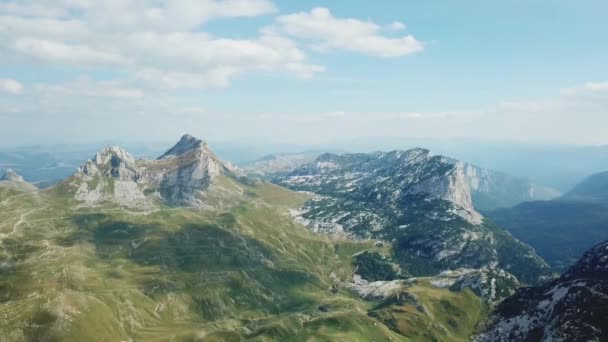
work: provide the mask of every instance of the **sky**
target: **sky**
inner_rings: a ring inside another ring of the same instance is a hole
[[[604,0],[409,1],[401,0],[369,1],[189,0],[0,0],[0,146],[109,140],[149,141],[174,140],[186,132],[211,141],[259,140],[300,144],[366,137],[388,136],[392,137],[493,140],[589,145],[608,144],[608,3]]]

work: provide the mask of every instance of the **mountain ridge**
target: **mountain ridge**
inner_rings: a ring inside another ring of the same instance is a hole
[[[272,180],[277,184],[295,190],[313,193],[314,197],[301,208],[291,212],[297,220],[314,231],[335,235],[343,235],[360,239],[377,239],[391,242],[395,258],[403,269],[415,275],[433,275],[448,269],[468,268],[503,267],[524,282],[539,283],[552,277],[547,264],[528,246],[518,241],[505,231],[489,222],[473,207],[471,194],[465,174],[465,164],[446,157],[433,155],[429,150],[418,148],[406,151],[377,152],[366,154],[324,154],[312,162],[301,166],[286,176]]]

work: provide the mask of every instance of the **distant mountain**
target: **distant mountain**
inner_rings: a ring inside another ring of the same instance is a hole
[[[31,192],[38,190],[35,186],[25,181],[22,176],[19,175],[11,169],[7,169],[2,177],[0,177],[0,201],[6,198],[20,193]]]
[[[549,201],[542,201],[526,202],[510,208],[504,208],[488,212],[488,216],[499,225],[506,228],[517,238],[529,244],[558,271],[563,271],[574,263],[581,256],[583,252],[601,241],[608,239],[608,173],[601,173],[589,177],[561,198]]]
[[[272,178],[290,173],[298,167],[313,160],[318,157],[319,153],[310,152],[308,153],[280,154],[274,154],[268,155],[254,161],[243,164],[242,169],[248,174],[254,176],[261,176],[267,178]]]
[[[569,192],[563,198],[574,200],[595,201],[598,202],[608,203],[608,171],[604,172],[598,173],[587,178],[577,185]]]
[[[468,185],[471,191],[473,202],[477,210],[485,211],[503,207],[509,207],[522,202],[533,200],[545,200],[557,197],[561,194],[557,190],[537,185],[524,178],[518,178],[502,173],[481,168],[465,162],[464,169]],[[316,159],[321,154],[314,152],[283,154],[273,154],[242,165],[243,172],[253,176],[260,176],[269,179],[287,175],[299,167]]]
[[[298,168],[288,175],[273,180],[278,184],[294,190],[310,192],[316,194],[301,210],[292,212],[297,219],[314,231],[363,239],[370,238],[392,241],[394,257],[404,271],[416,276],[433,275],[445,270],[463,268],[502,268],[528,283],[538,283],[552,276],[548,266],[529,246],[518,241],[501,229],[484,220],[483,216],[475,209],[470,185],[472,172],[467,172],[467,165],[449,158],[432,155],[427,149],[414,149],[406,151],[380,152],[366,154],[324,154],[312,162]]]
[[[539,287],[523,288],[517,291],[515,295],[508,298],[499,305],[481,334],[472,339],[479,342],[489,341],[608,341],[608,331],[605,326],[608,321],[608,240],[586,252],[581,259],[562,276],[548,284]]]
[[[598,146],[580,146],[553,144],[542,144],[501,141],[481,141],[469,139],[434,139],[399,137],[390,137],[374,136],[345,141],[337,141],[325,147],[329,150],[368,152],[379,150],[407,149],[419,146],[423,146],[439,154],[450,156],[459,160],[474,164],[486,169],[494,170],[518,177],[529,179],[534,183],[557,189],[562,193],[569,190],[588,175],[608,169],[608,145]]]

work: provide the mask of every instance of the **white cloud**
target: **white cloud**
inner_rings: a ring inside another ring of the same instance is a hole
[[[308,40],[317,45],[321,49],[336,49],[361,53],[374,56],[385,57],[393,57],[402,56],[422,51],[425,46],[411,35],[395,38],[381,35],[382,26],[369,21],[363,21],[356,19],[342,19],[334,17],[328,8],[315,8],[309,12],[302,12],[281,16],[276,19],[276,25],[280,31],[297,38]],[[400,30],[406,28],[402,23],[396,22],[389,25],[389,28]]]
[[[405,113],[398,115],[402,118],[405,119],[416,120],[424,118],[424,115],[420,113],[416,112],[407,112],[409,113]]]
[[[38,39],[24,38],[20,38],[15,41],[14,46],[14,51],[24,55],[35,58],[52,62],[64,63],[81,65],[100,64],[104,65],[119,64],[123,64],[127,63],[127,59],[119,54],[112,52],[90,47],[86,45],[80,45],[74,44],[70,45],[59,42]]]
[[[404,30],[406,29],[406,25],[404,23],[397,21],[394,22],[385,26],[385,29],[391,31],[399,31]]]
[[[14,95],[19,94],[23,91],[23,85],[17,81],[12,79],[0,79],[0,91]]]
[[[60,84],[37,84],[36,89],[44,96],[58,96],[99,97],[104,97],[120,99],[139,99],[144,96],[144,92],[140,89],[123,84],[118,81],[94,81],[86,77],[82,77]]]
[[[178,1],[162,0],[153,2],[141,0],[107,1],[77,0],[33,0],[26,3],[19,1],[11,1],[0,4],[0,62],[21,63],[31,60],[37,63],[62,64],[74,67],[110,67],[131,79],[138,80],[150,87],[155,86],[167,89],[212,87],[225,87],[237,76],[251,72],[279,72],[291,74],[301,78],[312,78],[315,74],[325,71],[324,67],[308,62],[306,55],[293,40],[269,30],[261,30],[257,37],[234,39],[218,37],[201,31],[201,26],[211,20],[221,18],[258,16],[276,11],[274,4],[267,0],[182,0]],[[48,7],[48,13],[39,9]]]

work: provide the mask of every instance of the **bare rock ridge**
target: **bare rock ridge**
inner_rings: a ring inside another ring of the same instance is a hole
[[[172,158],[186,153],[192,150],[201,148],[201,145],[207,145],[200,140],[186,133],[178,142],[178,143],[171,148],[161,156],[157,160]]]
[[[207,144],[190,135],[184,135],[179,142],[156,160],[136,160],[126,151],[118,147],[106,147],[92,158],[81,166],[75,176],[78,188],[76,195],[77,199],[88,204],[96,204],[106,201],[114,201],[124,205],[145,208],[150,206],[155,199],[170,205],[195,206],[203,205],[204,192],[218,176],[232,173],[232,169],[229,165],[222,162],[209,148]]]

